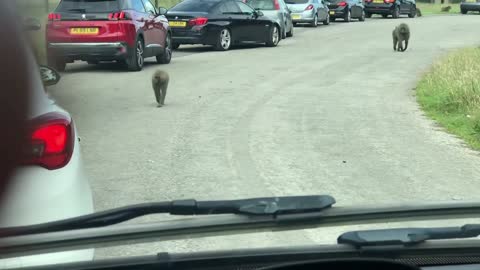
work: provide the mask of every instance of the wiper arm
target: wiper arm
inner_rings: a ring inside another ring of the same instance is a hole
[[[204,215],[227,214],[233,214],[254,215],[258,216],[267,215],[271,215],[275,216],[285,214],[317,212],[329,207],[335,203],[335,199],[327,195],[316,195],[310,196],[270,197],[233,200],[211,201],[179,200],[167,202],[147,203],[123,207],[104,211],[78,217],[51,222],[36,225],[0,228],[0,237],[13,236],[80,229],[103,227],[116,224],[146,215],[153,214],[168,213],[172,215]]]
[[[449,227],[427,228],[408,228],[388,229],[357,231],[346,232],[338,237],[337,242],[340,244],[348,244],[353,245],[358,248],[369,246],[401,245],[405,246],[418,244],[427,240],[442,239],[473,238],[480,235],[480,224],[469,224],[459,227]]]
[[[67,10],[73,12],[86,13],[86,9],[77,8],[75,9],[69,9]]]

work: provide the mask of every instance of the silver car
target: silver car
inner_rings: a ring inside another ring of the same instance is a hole
[[[323,22],[324,25],[328,25],[330,22],[329,10],[328,7],[323,0],[286,0],[287,6],[291,11],[291,15],[294,26],[298,23],[309,23],[313,28],[317,26],[319,22]]]
[[[243,0],[243,2],[249,5],[253,8],[257,10],[261,10],[264,15],[272,20],[276,21],[281,27],[282,38],[289,37],[293,36],[293,24],[290,12],[284,0]]]

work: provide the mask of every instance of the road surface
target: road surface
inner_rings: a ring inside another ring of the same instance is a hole
[[[261,46],[217,52],[204,47],[189,47],[176,51],[172,64],[161,66],[150,62],[142,72],[126,72],[111,65],[90,66],[82,63],[69,66],[61,81],[51,92],[58,102],[72,113],[81,136],[86,168],[90,174],[97,210],[135,203],[189,198],[204,199],[227,199],[277,195],[332,194],[340,205],[456,200],[480,200],[480,158],[479,154],[466,148],[460,140],[444,132],[424,115],[416,103],[413,90],[417,80],[436,58],[454,48],[480,44],[480,35],[471,34],[480,17],[474,15],[407,18],[397,20],[373,18],[363,22],[344,23],[340,21],[327,26],[296,28],[295,37],[284,40],[275,49]],[[342,228],[335,228],[330,231],[314,230],[277,234],[259,233],[253,236],[210,238],[98,250],[97,257],[177,251],[256,246],[333,242]],[[162,68],[170,72],[171,80],[165,107],[156,108],[149,78],[156,68]],[[392,51],[391,31],[399,22],[408,22],[412,30],[409,49],[403,53]],[[163,215],[143,219],[137,222],[169,218]]]

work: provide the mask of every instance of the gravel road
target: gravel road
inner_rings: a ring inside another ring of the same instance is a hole
[[[209,48],[188,46],[175,52],[171,65],[156,65],[151,58],[144,71],[135,73],[126,72],[108,64],[97,66],[77,64],[68,67],[60,83],[51,92],[59,103],[73,114],[82,139],[85,165],[90,175],[97,210],[135,203],[187,198],[206,199],[223,199],[278,195],[331,194],[337,199],[337,205],[456,200],[480,200],[480,193],[473,191],[480,187],[480,155],[466,148],[461,141],[445,132],[424,116],[415,101],[415,83],[436,58],[453,48],[480,44],[480,35],[473,33],[480,17],[475,15],[391,19],[371,18],[364,22],[344,23],[340,21],[327,26],[296,28],[295,36],[282,41],[277,48],[255,47],[242,48],[224,52],[213,52]],[[220,237],[98,250],[98,257],[133,254],[237,247],[279,245],[295,243],[309,244],[334,240],[339,227],[329,232],[313,230],[278,234],[264,233],[240,237]],[[149,78],[156,68],[162,68],[170,72],[171,80],[165,108],[156,108]],[[392,51],[391,31],[400,21],[410,24],[412,37],[409,49],[403,53]],[[169,217],[158,216],[139,220],[150,221]]]

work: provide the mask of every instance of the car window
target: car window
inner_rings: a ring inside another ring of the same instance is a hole
[[[141,0],[129,0],[130,4],[129,2],[131,8],[136,11],[145,13],[145,9],[143,4]]]
[[[244,12],[242,11],[241,11],[239,7],[232,1],[227,1],[223,3],[223,5],[226,10],[226,12]]]
[[[249,14],[253,14],[254,10],[252,7],[242,2],[236,2],[236,3],[238,6],[242,13]]]
[[[184,0],[176,5],[169,10],[172,11],[191,11],[204,12],[208,12],[214,8],[219,2],[219,0]]]
[[[255,9],[264,10],[275,10],[275,5],[273,0],[247,0],[244,2]]]
[[[153,4],[148,0],[143,0],[144,6],[145,6],[145,10],[149,13],[153,14],[157,14],[157,12]]]
[[[108,13],[118,11],[120,7],[118,0],[101,0],[103,1],[95,0],[62,0],[59,4],[56,10],[58,12],[66,12],[89,13]]]

